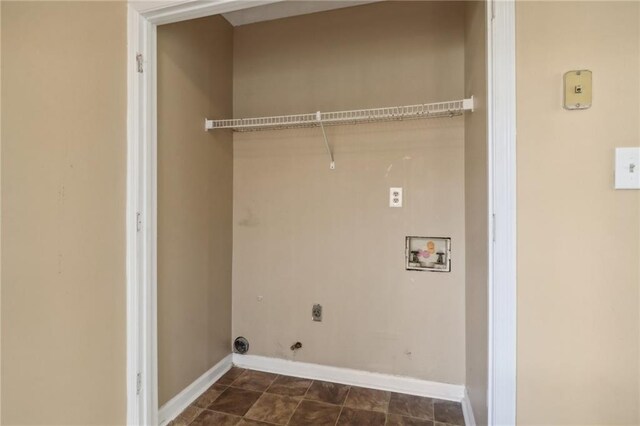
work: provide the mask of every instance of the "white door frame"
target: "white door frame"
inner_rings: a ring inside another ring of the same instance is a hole
[[[128,4],[128,75],[127,229],[127,425],[158,425],[157,367],[157,241],[157,207],[156,38],[158,25],[229,12],[283,0],[214,0],[210,1],[183,0],[132,2]],[[515,323],[516,319],[515,278],[516,263],[515,250],[515,196],[515,0],[489,1],[488,14],[488,44],[489,174],[490,212],[489,234],[494,244],[490,244],[489,315],[489,366],[488,401],[489,425],[515,424]]]
[[[489,237],[488,340],[488,378],[487,391],[488,425],[514,425],[516,421],[516,327],[517,314],[516,281],[516,114],[516,79],[515,0],[489,0],[487,11],[488,116],[489,186]]]

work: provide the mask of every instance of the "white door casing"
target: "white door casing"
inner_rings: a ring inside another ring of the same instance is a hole
[[[127,425],[158,425],[157,368],[157,254],[157,195],[156,50],[156,26],[274,3],[283,0],[216,0],[208,1],[185,0],[181,1],[148,1],[128,2],[127,77],[128,81],[127,140],[127,253],[127,368],[126,372],[127,394]],[[516,302],[515,199],[515,0],[496,1],[489,0],[487,11],[488,71],[489,206],[490,263],[489,296],[489,381],[487,385],[489,424],[498,425],[515,424]]]

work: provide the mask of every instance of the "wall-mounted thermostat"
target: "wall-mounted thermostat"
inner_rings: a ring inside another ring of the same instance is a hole
[[[588,70],[577,70],[573,71],[570,71],[564,74],[564,108],[570,110],[579,110],[591,108],[592,103],[592,72]]]

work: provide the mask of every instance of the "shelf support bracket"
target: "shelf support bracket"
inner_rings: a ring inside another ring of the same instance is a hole
[[[471,98],[463,99],[463,110],[466,111],[474,112],[475,102],[474,96],[469,97]]]
[[[327,139],[326,133],[324,127],[322,120],[321,113],[319,110],[316,114],[316,118],[322,131],[323,137],[328,154],[330,158],[330,169],[333,170],[335,169],[335,164],[334,157]]]

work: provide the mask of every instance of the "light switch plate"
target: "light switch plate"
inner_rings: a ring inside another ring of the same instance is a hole
[[[580,110],[590,108],[592,104],[592,72],[588,70],[575,70],[564,73],[564,108],[570,110]]]
[[[615,159],[615,189],[640,189],[640,147],[628,147],[626,148],[616,148]]]
[[[389,206],[392,207],[402,207],[403,201],[403,189],[400,187],[391,187],[389,193]]]

